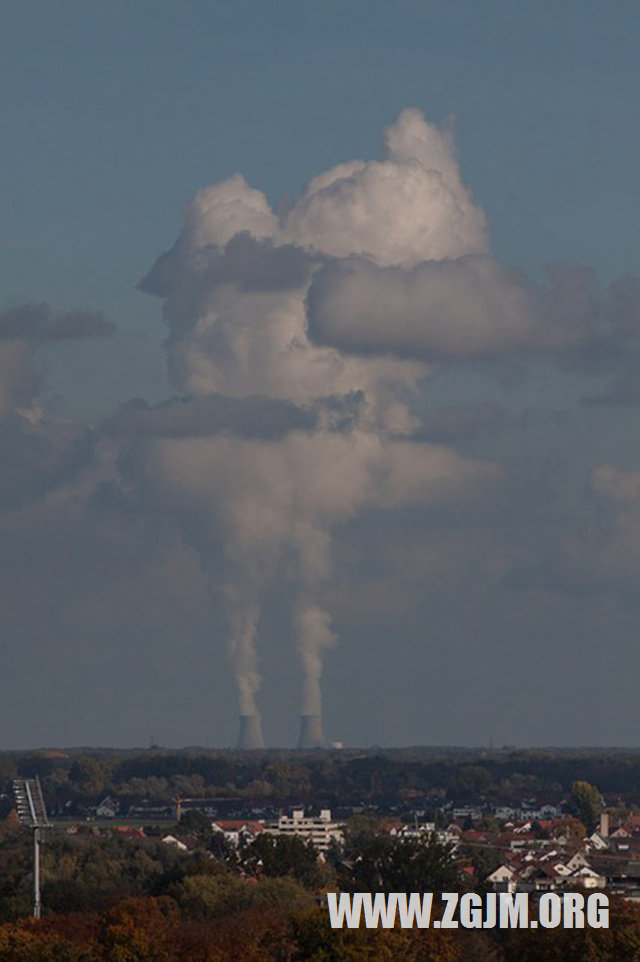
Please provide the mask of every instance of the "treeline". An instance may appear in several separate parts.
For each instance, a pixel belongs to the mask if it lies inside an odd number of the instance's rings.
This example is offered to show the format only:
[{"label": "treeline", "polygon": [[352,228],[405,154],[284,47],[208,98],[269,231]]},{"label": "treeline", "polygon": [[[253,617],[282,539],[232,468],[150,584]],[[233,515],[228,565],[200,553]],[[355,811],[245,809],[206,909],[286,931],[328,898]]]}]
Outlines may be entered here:
[{"label": "treeline", "polygon": [[640,805],[640,753],[629,751],[519,751],[505,752],[414,750],[354,752],[247,752],[194,750],[176,751],[158,749],[134,752],[49,751],[0,754],[0,816],[10,807],[11,780],[17,776],[40,776],[49,808],[60,811],[67,804],[94,802],[108,794],[121,800],[144,799],[167,803],[179,795],[183,797],[232,797],[335,806],[369,802],[382,805],[430,796],[434,799],[476,802],[481,798],[500,802],[517,801],[529,796],[558,801],[580,779],[595,784],[604,795],[623,796],[629,805]]}]

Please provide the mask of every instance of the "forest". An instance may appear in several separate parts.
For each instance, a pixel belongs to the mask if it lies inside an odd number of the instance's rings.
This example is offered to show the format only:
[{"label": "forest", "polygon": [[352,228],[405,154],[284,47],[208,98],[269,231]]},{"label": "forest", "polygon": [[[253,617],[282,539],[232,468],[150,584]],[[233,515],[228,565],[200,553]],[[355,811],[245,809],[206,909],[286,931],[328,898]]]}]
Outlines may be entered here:
[{"label": "forest", "polygon": [[253,803],[277,806],[299,804],[333,808],[365,804],[381,810],[415,805],[417,799],[432,805],[448,801],[478,804],[481,800],[503,804],[531,798],[546,802],[559,802],[577,779],[595,784],[607,799],[623,800],[630,806],[640,805],[640,751],[591,749],[486,750],[434,748],[313,751],[274,750],[246,752],[223,750],[153,748],[146,750],[74,749],[0,753],[0,818],[11,808],[11,784],[14,777],[39,776],[51,813],[76,815],[108,794],[117,799],[123,815],[128,805],[140,800],[169,805],[177,796],[235,801],[238,811]]}]

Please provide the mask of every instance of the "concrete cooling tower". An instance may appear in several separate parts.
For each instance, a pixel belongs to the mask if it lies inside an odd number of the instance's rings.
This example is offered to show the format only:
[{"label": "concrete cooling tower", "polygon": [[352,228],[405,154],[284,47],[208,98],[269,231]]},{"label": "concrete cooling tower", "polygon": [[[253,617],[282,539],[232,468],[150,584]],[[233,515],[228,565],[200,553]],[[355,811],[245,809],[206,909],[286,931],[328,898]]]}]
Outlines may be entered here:
[{"label": "concrete cooling tower", "polygon": [[298,749],[322,748],[326,747],[326,740],[322,728],[321,715],[302,714],[301,717],[301,723],[299,740],[298,745]]},{"label": "concrete cooling tower", "polygon": [[261,726],[260,716],[255,714],[242,714],[240,717],[240,728],[237,747],[242,750],[249,749],[257,749],[264,748],[264,741]]}]

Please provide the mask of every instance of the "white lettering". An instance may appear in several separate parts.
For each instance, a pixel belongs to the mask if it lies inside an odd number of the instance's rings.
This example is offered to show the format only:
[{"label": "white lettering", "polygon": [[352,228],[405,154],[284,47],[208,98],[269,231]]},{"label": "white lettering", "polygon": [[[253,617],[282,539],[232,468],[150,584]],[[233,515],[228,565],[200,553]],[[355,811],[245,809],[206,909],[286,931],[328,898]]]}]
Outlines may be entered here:
[{"label": "white lettering", "polygon": [[483,928],[482,913],[482,897],[474,893],[465,893],[460,899],[460,924],[466,928]]},{"label": "white lettering", "polygon": [[433,897],[433,893],[423,893],[421,898],[420,893],[410,893],[407,906],[407,900],[406,893],[398,893],[397,898],[397,905],[401,928],[411,928],[415,925],[419,928],[429,928]]},{"label": "white lettering", "polygon": [[488,893],[486,896],[486,916],[483,927],[488,928],[493,928],[496,926],[497,918],[497,893]]},{"label": "white lettering", "polygon": [[372,901],[371,893],[362,893],[362,903],[364,912],[365,924],[367,928],[376,928],[381,924],[383,928],[393,928],[395,921],[397,898],[397,893],[391,893],[387,894],[379,892],[375,894]]},{"label": "white lettering", "polygon": [[459,897],[458,893],[442,893],[441,897],[446,903],[445,910],[442,917],[440,928],[458,928],[458,921],[453,919],[453,915],[457,906]]},{"label": "white lettering", "polygon": [[584,928],[585,922],[583,907],[584,907],[584,896],[579,893],[565,893],[563,896],[563,915],[564,921],[563,923],[565,928]]},{"label": "white lettering", "polygon": [[[360,918],[362,906],[363,893],[341,893],[338,902],[337,893],[327,893],[327,898],[331,927],[334,928],[342,928],[346,922],[347,928],[358,928],[360,923]],[[369,893],[369,900],[372,898]]]},{"label": "white lettering", "polygon": [[609,928],[609,903],[608,896],[603,893],[594,893],[589,896],[587,900],[587,919],[590,927],[595,928]]},{"label": "white lettering", "polygon": [[546,928],[555,928],[560,924],[562,913],[562,904],[559,896],[554,893],[546,893],[541,896],[539,903],[539,921],[542,926]]},{"label": "white lettering", "polygon": [[528,898],[526,894],[522,893],[515,894],[511,893],[500,893],[499,897],[500,905],[500,917],[499,926],[502,928],[513,928],[517,927],[528,928]]}]

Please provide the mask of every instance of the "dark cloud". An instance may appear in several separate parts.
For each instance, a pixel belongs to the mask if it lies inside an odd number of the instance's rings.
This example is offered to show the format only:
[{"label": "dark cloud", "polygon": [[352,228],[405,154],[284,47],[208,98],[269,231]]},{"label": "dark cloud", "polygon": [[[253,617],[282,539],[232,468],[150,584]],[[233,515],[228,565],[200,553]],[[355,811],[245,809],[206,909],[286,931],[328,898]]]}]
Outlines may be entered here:
[{"label": "dark cloud", "polygon": [[8,338],[4,341],[0,340],[0,420],[22,410],[27,410],[32,406],[41,384],[41,376],[34,366],[35,349],[33,341],[21,339]]},{"label": "dark cloud", "polygon": [[3,311],[0,315],[0,340],[23,340],[36,341],[108,336],[114,333],[115,325],[107,319],[103,313],[83,310],[77,310],[55,315],[47,304],[26,304]]},{"label": "dark cloud", "polygon": [[68,483],[86,464],[91,453],[91,432],[80,425],[67,421],[60,422],[43,420],[33,423],[22,417],[13,415],[0,421],[0,449],[2,453],[3,469],[0,473],[0,514],[44,496],[58,486]]},{"label": "dark cloud", "polygon": [[124,404],[104,422],[101,429],[107,435],[126,438],[204,438],[226,432],[242,438],[274,440],[294,431],[313,431],[321,425],[335,431],[349,430],[357,419],[364,400],[363,392],[353,392],[344,396],[332,396],[301,405],[286,400],[259,396],[236,398],[215,394],[192,399],[178,398],[152,406],[140,398]]},{"label": "dark cloud", "polygon": [[103,312],[96,312],[77,310],[55,316],[45,328],[45,337],[53,339],[67,339],[109,336],[115,332],[115,325],[104,316]]},{"label": "dark cloud", "polygon": [[106,433],[122,437],[160,437],[183,438],[207,437],[225,431],[247,438],[278,438],[293,430],[311,430],[318,420],[313,410],[306,410],[288,401],[261,397],[248,397],[236,399],[221,395],[211,395],[206,397],[191,399],[175,399],[152,407],[143,400],[133,400],[123,405],[104,423],[103,428]]},{"label": "dark cloud", "polygon": [[8,309],[0,313],[0,340],[31,339],[42,336],[42,332],[45,327],[50,316],[50,308],[45,304],[26,304],[14,308]]},{"label": "dark cloud", "polygon": [[42,375],[35,363],[38,350],[48,341],[65,340],[111,335],[116,328],[102,313],[79,310],[54,315],[46,303],[26,304],[0,312],[0,419],[20,411],[24,412],[33,407],[42,383]]},{"label": "dark cloud", "polygon": [[404,359],[443,360],[467,360],[531,354],[559,355],[593,349],[608,335],[597,328],[602,311],[593,271],[559,264],[548,268],[548,284],[539,285],[518,272],[508,271],[487,255],[471,255],[452,260],[426,261],[409,268],[393,266],[379,267],[369,260],[353,258],[326,265],[316,273],[306,298],[309,335],[316,343],[334,347],[347,353],[364,356],[389,354]]},{"label": "dark cloud", "polygon": [[196,256],[191,256],[180,239],[172,249],[159,257],[151,269],[138,285],[142,291],[162,297],[169,297],[177,282],[183,285],[185,267],[191,271],[191,282],[197,279],[208,286],[233,284],[246,291],[261,291],[284,290],[301,286],[307,279],[313,260],[308,251],[291,244],[275,245],[271,239],[257,239],[245,230],[238,233],[223,246],[210,244],[199,250]]}]

